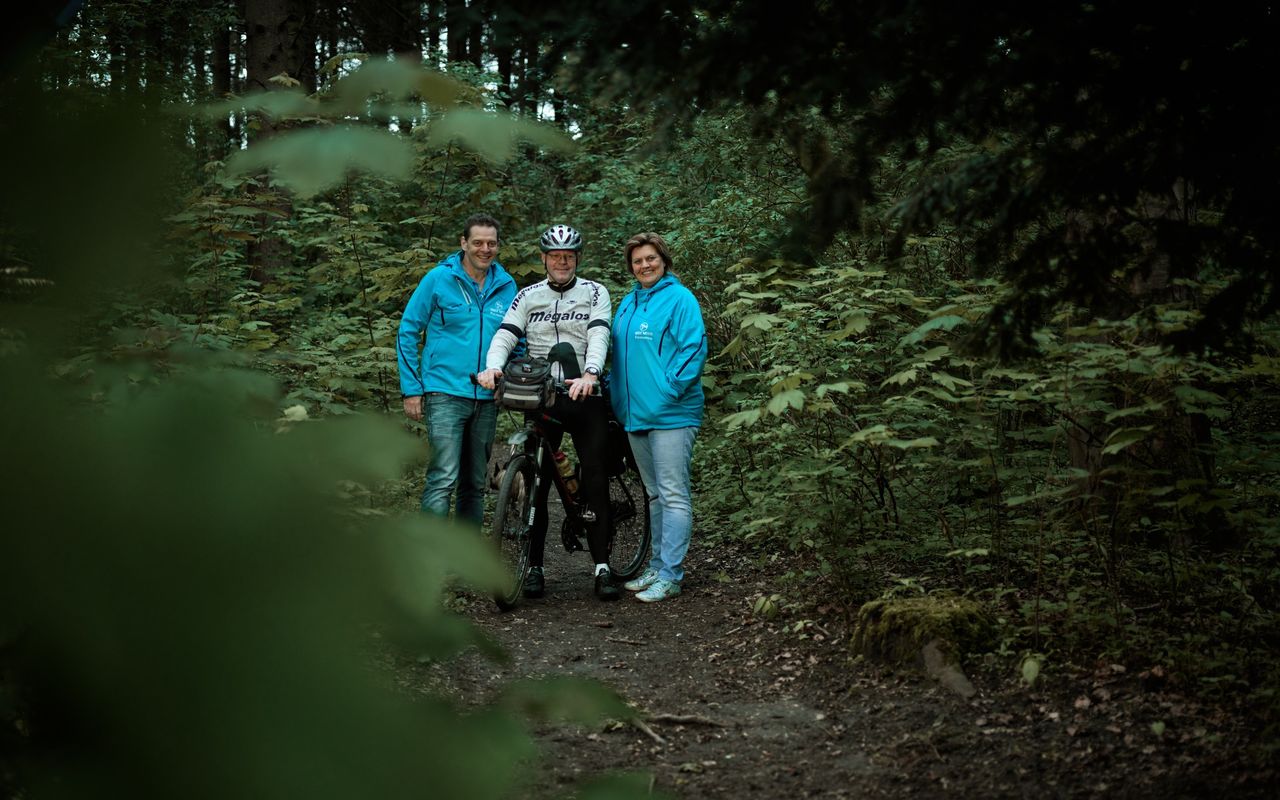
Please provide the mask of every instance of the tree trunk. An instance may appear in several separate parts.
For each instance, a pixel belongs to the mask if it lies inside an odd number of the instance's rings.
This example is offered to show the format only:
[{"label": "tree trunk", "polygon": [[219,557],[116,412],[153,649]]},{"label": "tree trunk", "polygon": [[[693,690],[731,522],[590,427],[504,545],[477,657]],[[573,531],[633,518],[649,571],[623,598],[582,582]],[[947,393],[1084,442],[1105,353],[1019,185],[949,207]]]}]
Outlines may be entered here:
[{"label": "tree trunk", "polygon": [[495,53],[499,78],[499,96],[506,107],[510,109],[513,105],[514,99],[511,85],[512,77],[514,53],[509,44],[501,43],[495,43]]},{"label": "tree trunk", "polygon": [[499,90],[507,108],[514,109],[519,107],[518,83],[522,81],[524,72],[523,59],[517,59],[517,51],[522,43],[524,30],[530,25],[524,3],[517,0],[507,0],[507,2],[499,3],[490,18],[490,48],[496,60],[499,77]]},{"label": "tree trunk", "polygon": [[[421,3],[407,0],[399,0],[391,40],[392,50],[398,58],[406,60],[415,65],[421,64],[423,59],[423,11]],[[396,120],[402,133],[409,134],[417,122],[416,117],[400,117]]]},{"label": "tree trunk", "polygon": [[[215,101],[226,99],[232,93],[231,31],[224,27],[219,27],[214,29],[212,55],[212,90]],[[232,113],[217,122],[216,128],[222,140],[216,144],[212,156],[216,158],[224,158],[231,147],[235,129]]]},{"label": "tree trunk", "polygon": [[397,56],[411,59],[415,62],[422,60],[423,40],[423,9],[421,3],[408,0],[400,0],[394,6],[393,26],[390,41],[392,50]]},{"label": "tree trunk", "polygon": [[[149,111],[155,111],[162,101],[164,76],[169,66],[165,57],[165,43],[166,23],[163,14],[153,13],[148,15],[145,24],[144,75],[146,106]],[[176,42],[170,41],[171,46],[178,50]],[[177,78],[181,73],[176,73],[170,77]]]},{"label": "tree trunk", "polygon": [[[199,102],[209,102],[210,75],[207,48],[208,42],[203,32],[196,35],[191,51],[191,77],[193,89],[193,97]],[[220,121],[211,128],[209,124],[201,122],[197,123],[196,136],[199,163],[203,163],[222,156],[215,138],[221,135],[223,123]],[[214,31],[214,38],[218,37],[218,32]]]},{"label": "tree trunk", "polygon": [[387,22],[387,10],[383,3],[356,3],[351,8],[352,18],[360,37],[363,49],[374,61],[385,57],[390,50],[390,32]]},{"label": "tree trunk", "polygon": [[108,60],[108,73],[110,93],[117,100],[125,94],[125,48],[126,34],[122,23],[113,16],[109,19],[106,29]]},{"label": "tree trunk", "polygon": [[552,121],[563,129],[568,129],[568,121],[566,98],[559,91],[551,90]]},{"label": "tree trunk", "polygon": [[441,39],[441,18],[442,0],[428,0],[425,5],[426,55],[425,56],[427,65],[438,68]]},{"label": "tree trunk", "polygon": [[309,95],[314,94],[317,89],[318,68],[317,59],[317,0],[297,0],[300,17],[297,46],[298,72],[293,76],[300,82],[302,90]]},{"label": "tree trunk", "polygon": [[521,47],[523,64],[522,72],[517,87],[516,96],[521,108],[531,117],[536,117],[542,93],[542,85],[539,61],[539,38],[537,33],[526,29],[522,39]]},{"label": "tree trunk", "polygon": [[[177,81],[179,87],[183,86],[188,78],[187,69],[188,63],[194,64],[197,57],[203,62],[204,54],[204,44],[203,37],[192,35],[190,20],[182,14],[176,13],[170,16],[171,34],[171,42],[168,52],[169,75]],[[202,96],[205,84],[201,81],[192,84],[194,96]]]},{"label": "tree trunk", "polygon": [[447,42],[447,61],[452,62],[461,62],[467,60],[467,52],[469,37],[469,27],[467,23],[467,11],[465,0],[444,0],[446,9],[445,19]]},{"label": "tree trunk", "polygon": [[477,69],[481,69],[483,65],[483,27],[488,3],[483,0],[469,0],[468,15],[468,58]]},{"label": "tree trunk", "polygon": [[[252,91],[275,90],[283,86],[270,80],[278,76],[286,75],[296,80],[306,72],[305,62],[314,58],[314,48],[303,44],[303,25],[305,8],[303,0],[245,0],[245,17],[247,30],[246,51],[247,88]],[[270,136],[275,122],[268,120],[258,131],[258,136]]]},{"label": "tree trunk", "polygon": [[[251,90],[277,91],[283,85],[271,79],[281,75],[297,76],[303,73],[302,63],[306,57],[314,58],[314,53],[304,53],[300,43],[304,10],[300,0],[245,0],[245,16],[247,31],[246,52],[247,84]],[[282,239],[271,234],[268,227],[274,217],[265,212],[259,218],[260,235],[248,248],[251,277],[260,284],[267,284],[274,272],[284,264],[287,257],[287,245]],[[251,131],[251,141],[268,138],[281,130],[278,121],[259,116],[257,131]],[[282,217],[291,215],[291,204],[282,194],[266,200],[265,205]]]},{"label": "tree trunk", "polygon": [[[311,22],[308,28],[308,39],[314,52],[313,62],[315,66],[314,91],[320,91],[322,78],[319,71],[328,61],[339,54],[342,41],[340,32],[343,22],[343,14],[336,0],[312,0]],[[331,81],[337,76],[326,74],[322,80]]]}]

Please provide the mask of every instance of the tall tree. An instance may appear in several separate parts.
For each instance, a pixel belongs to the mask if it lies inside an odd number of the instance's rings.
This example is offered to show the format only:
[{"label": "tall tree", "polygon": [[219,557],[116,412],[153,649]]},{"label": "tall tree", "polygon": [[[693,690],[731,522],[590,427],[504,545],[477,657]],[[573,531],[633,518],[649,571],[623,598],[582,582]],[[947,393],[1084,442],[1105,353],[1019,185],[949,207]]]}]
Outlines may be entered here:
[{"label": "tall tree", "polygon": [[387,0],[379,3],[358,3],[351,6],[352,18],[360,33],[365,50],[372,54],[383,55],[390,53],[400,56],[421,57],[423,24],[423,3],[408,0]]},{"label": "tall tree", "polygon": [[527,13],[528,0],[507,0],[492,3],[492,12],[489,16],[490,48],[495,59],[498,75],[498,89],[508,108],[518,108],[520,101],[520,93],[525,88],[527,71],[534,62],[525,56],[530,42],[536,43],[537,39],[529,26],[531,21]]},{"label": "tall tree", "polygon": [[445,21],[447,45],[447,61],[452,62],[461,62],[467,60],[468,47],[470,39],[470,29],[468,22],[467,6],[465,0],[444,0],[445,6]]},{"label": "tall tree", "polygon": [[[302,37],[306,7],[303,0],[245,0],[246,42],[246,74],[247,88],[251,91],[271,91],[287,86],[290,78],[295,81],[306,71],[305,62],[314,58],[314,51]],[[274,128],[271,120],[260,120],[256,136],[269,136]]]},{"label": "tall tree", "polygon": [[441,28],[443,21],[443,0],[427,0],[424,13],[425,29],[426,60],[429,66],[438,66],[441,41]]},{"label": "tall tree", "polygon": [[468,0],[468,12],[467,16],[468,34],[468,60],[478,69],[483,68],[484,44],[483,33],[488,4],[483,0]]},{"label": "tall tree", "polygon": [[[250,90],[280,90],[289,86],[289,78],[303,73],[305,59],[314,58],[314,52],[302,47],[301,33],[304,20],[304,7],[301,0],[245,0],[247,84]],[[267,229],[273,218],[286,217],[291,213],[291,204],[282,194],[267,199],[270,212],[259,216],[260,236],[248,247],[253,279],[264,285],[287,256],[287,245]],[[277,121],[260,114],[250,128],[250,140],[269,137],[277,131]]]},{"label": "tall tree", "polygon": [[540,57],[541,37],[534,26],[527,26],[520,39],[520,56],[521,66],[515,90],[515,96],[521,109],[531,117],[536,116],[543,92],[542,68]]},{"label": "tall tree", "polygon": [[297,73],[291,75],[298,80],[304,92],[311,95],[317,90],[318,72],[318,15],[317,10],[318,0],[297,0],[298,12],[301,17],[298,26],[296,49],[298,61]]},{"label": "tall tree", "polygon": [[[232,63],[231,55],[233,34],[238,40],[238,33],[233,33],[234,27],[229,22],[214,23],[212,35],[212,52],[211,79],[213,96],[217,99],[224,99],[232,93],[233,86]],[[215,151],[215,157],[223,156],[234,139],[238,138],[233,114],[217,122],[217,128],[221,134],[222,141]]]}]

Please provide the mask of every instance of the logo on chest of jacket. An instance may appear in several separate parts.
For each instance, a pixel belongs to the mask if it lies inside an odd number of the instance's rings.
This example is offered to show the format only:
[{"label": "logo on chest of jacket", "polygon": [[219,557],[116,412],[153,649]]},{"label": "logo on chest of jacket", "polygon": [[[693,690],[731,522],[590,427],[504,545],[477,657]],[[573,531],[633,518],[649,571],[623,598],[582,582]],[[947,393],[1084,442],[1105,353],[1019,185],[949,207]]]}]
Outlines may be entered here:
[{"label": "logo on chest of jacket", "polygon": [[529,313],[528,322],[529,324],[540,322],[554,323],[571,321],[584,321],[589,319],[589,314],[585,312],[574,312],[570,311],[551,313],[540,311]]},{"label": "logo on chest of jacket", "polygon": [[647,321],[640,324],[634,335],[635,340],[640,340],[651,341],[653,338],[653,332],[649,329],[649,325]]}]

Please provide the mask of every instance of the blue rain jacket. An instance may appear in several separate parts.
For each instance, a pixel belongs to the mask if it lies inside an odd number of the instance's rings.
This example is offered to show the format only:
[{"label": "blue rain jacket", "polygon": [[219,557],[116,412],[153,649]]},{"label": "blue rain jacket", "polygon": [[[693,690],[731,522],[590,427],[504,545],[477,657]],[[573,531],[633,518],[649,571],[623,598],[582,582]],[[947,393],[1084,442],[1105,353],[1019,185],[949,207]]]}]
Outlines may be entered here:
[{"label": "blue rain jacket", "polygon": [[492,392],[470,383],[468,375],[484,370],[484,359],[493,337],[516,293],[516,282],[496,260],[491,264],[482,292],[462,266],[462,251],[458,251],[441,262],[424,276],[408,301],[399,326],[397,350],[402,395],[407,397],[439,392],[468,399],[485,400],[492,398]]},{"label": "blue rain jacket", "polygon": [[704,403],[701,375],[709,351],[700,307],[694,296],[673,274],[667,273],[649,290],[637,285],[620,303],[612,328],[612,371],[610,377],[611,401],[616,417],[627,431],[696,427],[701,425]]}]

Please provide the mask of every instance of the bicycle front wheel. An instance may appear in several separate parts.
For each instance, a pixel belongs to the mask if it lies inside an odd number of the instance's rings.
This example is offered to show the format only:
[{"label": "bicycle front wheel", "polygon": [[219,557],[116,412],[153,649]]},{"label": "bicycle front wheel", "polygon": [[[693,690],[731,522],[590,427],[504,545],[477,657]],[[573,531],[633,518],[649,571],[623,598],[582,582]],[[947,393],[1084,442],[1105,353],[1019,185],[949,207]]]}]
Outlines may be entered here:
[{"label": "bicycle front wheel", "polygon": [[491,526],[490,537],[507,572],[502,585],[494,592],[494,600],[500,609],[508,610],[514,607],[521,596],[523,583],[529,570],[531,509],[533,502],[535,468],[533,458],[523,453],[515,456],[508,462],[499,486]]},{"label": "bicycle front wheel", "polygon": [[629,463],[627,469],[620,474],[610,477],[609,482],[612,528],[612,537],[610,546],[609,565],[615,579],[625,581],[636,577],[648,563],[651,540],[650,515],[647,494],[639,472]]}]

